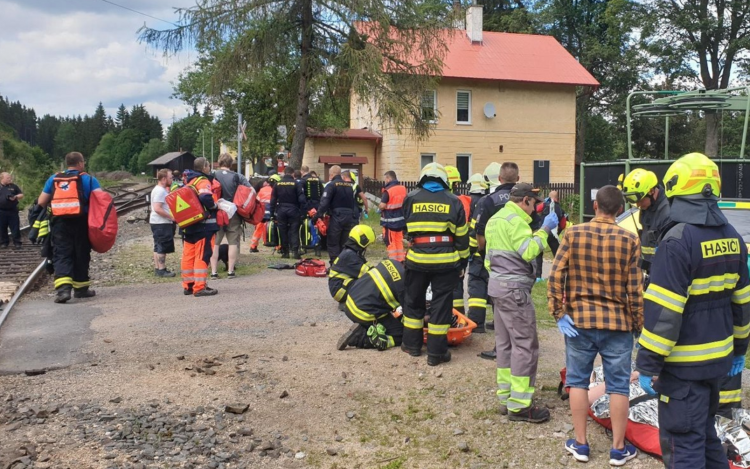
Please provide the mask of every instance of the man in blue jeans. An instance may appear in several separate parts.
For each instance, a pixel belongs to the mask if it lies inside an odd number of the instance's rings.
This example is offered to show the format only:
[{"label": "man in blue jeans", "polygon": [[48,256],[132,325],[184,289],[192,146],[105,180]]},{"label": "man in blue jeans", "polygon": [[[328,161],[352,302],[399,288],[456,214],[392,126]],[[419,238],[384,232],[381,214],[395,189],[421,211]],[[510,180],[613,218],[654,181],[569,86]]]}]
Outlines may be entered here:
[{"label": "man in blue jeans", "polygon": [[566,385],[570,387],[570,404],[575,436],[566,442],[565,448],[577,461],[588,462],[590,451],[586,437],[586,428],[589,405],[588,392],[593,364],[598,353],[602,359],[606,390],[610,397],[610,412],[614,442],[610,451],[610,465],[621,466],[638,455],[636,448],[624,442],[629,407],[629,388],[633,334],[641,330],[643,322],[643,275],[638,263],[641,254],[638,236],[615,224],[615,218],[623,209],[624,199],[621,191],[613,186],[606,186],[598,190],[594,204],[596,216],[591,222],[570,227],[564,236],[554,261],[548,285],[548,306],[566,340]]}]

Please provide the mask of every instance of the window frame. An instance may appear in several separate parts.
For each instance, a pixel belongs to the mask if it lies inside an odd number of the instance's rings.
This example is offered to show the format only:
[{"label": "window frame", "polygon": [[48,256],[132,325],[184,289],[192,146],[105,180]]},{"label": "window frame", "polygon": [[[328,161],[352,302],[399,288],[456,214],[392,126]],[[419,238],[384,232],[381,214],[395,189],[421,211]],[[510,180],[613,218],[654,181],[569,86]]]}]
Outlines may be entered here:
[{"label": "window frame", "polygon": [[455,165],[457,169],[459,168],[458,161],[459,158],[462,157],[468,158],[467,180],[465,181],[462,180],[463,183],[466,183],[471,176],[472,174],[472,154],[470,153],[456,153],[456,160]]},{"label": "window frame", "polygon": [[[420,153],[420,171],[428,164],[433,163],[435,162],[437,158],[437,153],[425,152],[424,153]],[[428,163],[422,164],[423,158],[426,156],[431,156],[432,160]]]},{"label": "window frame", "polygon": [[[456,91],[456,125],[472,125],[472,94],[471,90],[466,90],[460,89]],[[459,93],[464,93],[468,94],[468,100],[467,121],[460,121],[458,118],[458,110],[459,112],[458,103],[458,99]]]},{"label": "window frame", "polygon": [[[420,104],[421,115],[420,116],[423,120],[430,124],[436,124],[438,121],[438,99],[437,90],[425,90],[423,93],[422,100]],[[424,98],[427,93],[432,93],[433,97],[433,119],[424,119],[424,111],[426,108],[423,104]]]}]

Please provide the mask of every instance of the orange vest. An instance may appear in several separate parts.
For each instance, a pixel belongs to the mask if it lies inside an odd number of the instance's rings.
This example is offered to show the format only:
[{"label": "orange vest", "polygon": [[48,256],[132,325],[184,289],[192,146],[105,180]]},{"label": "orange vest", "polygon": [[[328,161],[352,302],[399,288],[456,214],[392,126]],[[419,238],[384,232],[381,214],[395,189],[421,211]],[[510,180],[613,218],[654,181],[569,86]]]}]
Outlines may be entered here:
[{"label": "orange vest", "polygon": [[272,186],[268,185],[263,187],[262,187],[258,193],[257,197],[260,202],[265,203],[270,203],[271,199],[272,191]]},{"label": "orange vest", "polygon": [[52,198],[50,203],[52,216],[59,217],[76,217],[84,215],[84,199],[81,175],[86,173],[71,174],[63,173],[59,173],[54,177]]},{"label": "orange vest", "polygon": [[406,188],[402,184],[397,184],[382,190],[383,192],[388,194],[388,200],[385,208],[381,214],[381,225],[389,229],[399,230],[404,229],[406,225],[403,208],[403,204],[407,194]]},{"label": "orange vest", "polygon": [[470,216],[471,207],[471,203],[472,201],[470,196],[466,195],[459,195],[458,197],[462,204],[463,204],[466,216],[467,222],[469,222]]}]

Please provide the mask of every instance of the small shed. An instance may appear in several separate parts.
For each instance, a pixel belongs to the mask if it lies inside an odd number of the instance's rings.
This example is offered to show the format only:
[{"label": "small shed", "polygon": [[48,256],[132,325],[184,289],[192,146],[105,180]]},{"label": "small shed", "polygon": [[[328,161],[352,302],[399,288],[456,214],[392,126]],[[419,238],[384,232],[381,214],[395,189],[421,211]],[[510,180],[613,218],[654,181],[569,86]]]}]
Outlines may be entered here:
[{"label": "small shed", "polygon": [[181,172],[187,169],[193,169],[194,162],[196,158],[191,152],[171,152],[163,155],[147,164],[153,167],[154,178],[159,169],[167,168],[172,171],[177,170]]}]

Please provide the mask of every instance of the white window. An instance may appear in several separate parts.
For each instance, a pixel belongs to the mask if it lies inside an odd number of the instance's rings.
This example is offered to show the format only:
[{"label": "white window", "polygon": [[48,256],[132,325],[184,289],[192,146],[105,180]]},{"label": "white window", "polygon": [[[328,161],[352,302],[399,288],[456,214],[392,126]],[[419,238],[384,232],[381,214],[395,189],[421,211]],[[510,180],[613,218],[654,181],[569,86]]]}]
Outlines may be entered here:
[{"label": "white window", "polygon": [[421,103],[421,115],[422,119],[431,123],[435,123],[437,120],[437,97],[436,90],[432,90],[424,92]]},{"label": "white window", "polygon": [[420,169],[425,167],[428,164],[434,162],[435,156],[435,154],[427,153],[423,153],[422,155],[421,153]]},{"label": "white window", "polygon": [[343,157],[356,157],[356,153],[340,153],[340,156]]},{"label": "white window", "polygon": [[456,116],[456,122],[460,124],[471,124],[471,91],[457,91],[456,100],[456,107],[457,111]]},{"label": "white window", "polygon": [[471,174],[471,154],[456,154],[456,167],[460,174],[462,182],[467,182]]}]

